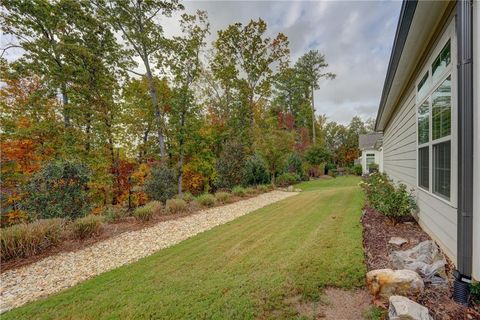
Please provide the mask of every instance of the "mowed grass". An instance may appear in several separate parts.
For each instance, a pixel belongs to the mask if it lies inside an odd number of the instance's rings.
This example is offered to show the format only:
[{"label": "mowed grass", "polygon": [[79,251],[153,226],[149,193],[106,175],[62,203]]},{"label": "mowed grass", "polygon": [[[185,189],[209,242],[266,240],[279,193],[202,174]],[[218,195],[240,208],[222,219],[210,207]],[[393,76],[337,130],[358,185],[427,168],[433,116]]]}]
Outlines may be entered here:
[{"label": "mowed grass", "polygon": [[289,298],[301,295],[304,301],[319,301],[324,286],[351,288],[363,286],[365,269],[362,245],[362,231],[359,223],[363,201],[362,193],[357,185],[360,179],[353,177],[340,177],[335,179],[306,182],[299,185],[304,191],[298,195],[276,203],[206,232],[137,262],[98,276],[63,292],[14,310],[2,315],[2,319],[215,319],[298,318],[296,309]]}]

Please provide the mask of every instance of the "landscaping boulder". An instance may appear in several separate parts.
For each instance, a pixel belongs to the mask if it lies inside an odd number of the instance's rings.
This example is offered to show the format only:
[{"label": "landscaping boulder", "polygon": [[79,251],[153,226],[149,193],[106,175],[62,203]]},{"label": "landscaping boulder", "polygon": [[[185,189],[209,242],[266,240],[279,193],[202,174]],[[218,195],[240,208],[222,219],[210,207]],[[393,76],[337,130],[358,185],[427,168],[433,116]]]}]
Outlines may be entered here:
[{"label": "landscaping boulder", "polygon": [[395,251],[390,254],[389,258],[394,269],[405,269],[412,270],[418,273],[423,277],[425,281],[434,284],[447,284],[447,278],[445,268],[446,261],[444,256],[434,241],[429,240],[420,243],[416,246],[408,250],[402,251]]},{"label": "landscaping boulder", "polygon": [[366,277],[367,282],[367,286],[371,294],[376,298],[388,298],[393,295],[415,295],[424,291],[424,282],[416,271],[407,270],[377,269],[379,270],[373,270],[367,273]]},{"label": "landscaping boulder", "polygon": [[294,192],[294,187],[291,185],[287,187],[287,191],[290,192]]},{"label": "landscaping boulder", "polygon": [[433,320],[429,313],[429,310],[425,307],[405,297],[401,296],[394,295],[389,298],[389,320]]},{"label": "landscaping boulder", "polygon": [[398,245],[396,246],[401,246],[406,243],[408,243],[408,240],[400,237],[391,237],[391,238],[388,243],[391,244]]}]

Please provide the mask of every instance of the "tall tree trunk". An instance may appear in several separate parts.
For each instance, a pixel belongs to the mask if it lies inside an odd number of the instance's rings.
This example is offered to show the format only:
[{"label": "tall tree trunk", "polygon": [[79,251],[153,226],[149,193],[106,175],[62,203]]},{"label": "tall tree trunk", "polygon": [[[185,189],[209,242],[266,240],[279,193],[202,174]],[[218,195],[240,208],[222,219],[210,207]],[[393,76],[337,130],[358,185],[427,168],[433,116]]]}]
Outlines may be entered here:
[{"label": "tall tree trunk", "polygon": [[165,161],[165,155],[166,157],[165,148],[165,144],[163,132],[163,116],[160,110],[156,89],[154,83],[153,77],[148,59],[148,56],[145,55],[144,60],[143,58],[146,69],[146,74],[149,86],[152,102],[154,107],[158,141],[160,149],[160,154],[162,162]]},{"label": "tall tree trunk", "polygon": [[315,112],[314,99],[314,88],[312,84],[311,91],[312,109],[312,139],[313,144],[316,144],[316,130],[315,126],[316,122]]},{"label": "tall tree trunk", "polygon": [[85,148],[88,154],[90,152],[91,144],[91,128],[92,114],[89,112],[87,112],[86,117],[86,139]]},{"label": "tall tree trunk", "polygon": [[69,101],[67,91],[66,84],[62,84],[61,91],[63,107],[63,111],[64,125],[66,127],[70,127],[70,123],[69,108]]},{"label": "tall tree trunk", "polygon": [[182,185],[183,173],[184,153],[183,147],[184,145],[184,135],[185,117],[186,115],[185,108],[182,113],[181,118],[181,134],[182,134],[179,141],[179,151],[180,155],[179,162],[178,186],[178,194],[182,196]]}]

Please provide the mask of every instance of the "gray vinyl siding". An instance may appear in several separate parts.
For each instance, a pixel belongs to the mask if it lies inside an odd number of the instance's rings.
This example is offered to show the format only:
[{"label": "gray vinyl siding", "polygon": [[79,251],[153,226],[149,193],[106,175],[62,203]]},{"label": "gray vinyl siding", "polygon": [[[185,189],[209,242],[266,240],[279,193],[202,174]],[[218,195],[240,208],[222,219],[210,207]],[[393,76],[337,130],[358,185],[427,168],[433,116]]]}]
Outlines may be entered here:
[{"label": "gray vinyl siding", "polygon": [[383,156],[384,170],[394,181],[403,183],[410,189],[414,189],[419,210],[418,217],[420,224],[441,247],[454,262],[456,261],[456,244],[457,232],[456,209],[443,201],[422,190],[417,189],[417,140],[415,94],[414,87],[412,86],[397,107],[384,131],[383,148]]}]

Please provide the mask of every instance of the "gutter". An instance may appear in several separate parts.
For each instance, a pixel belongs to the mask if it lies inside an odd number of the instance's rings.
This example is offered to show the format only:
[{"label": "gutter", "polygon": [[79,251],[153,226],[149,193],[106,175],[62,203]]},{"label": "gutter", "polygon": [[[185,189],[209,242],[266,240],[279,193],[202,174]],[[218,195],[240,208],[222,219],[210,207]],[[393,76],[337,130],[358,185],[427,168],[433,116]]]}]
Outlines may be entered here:
[{"label": "gutter", "polygon": [[473,256],[473,180],[474,172],[473,168],[474,162],[473,141],[474,133],[473,77],[473,0],[457,1],[456,25],[458,48],[458,150],[458,198],[457,221],[457,269],[455,273],[454,294],[454,300],[463,304],[468,304],[468,290],[472,274]]},{"label": "gutter", "polygon": [[390,91],[398,66],[406,41],[415,12],[418,0],[404,0],[402,4],[399,20],[397,27],[395,38],[385,80],[375,125],[375,131],[378,131],[379,122],[383,114]]}]

